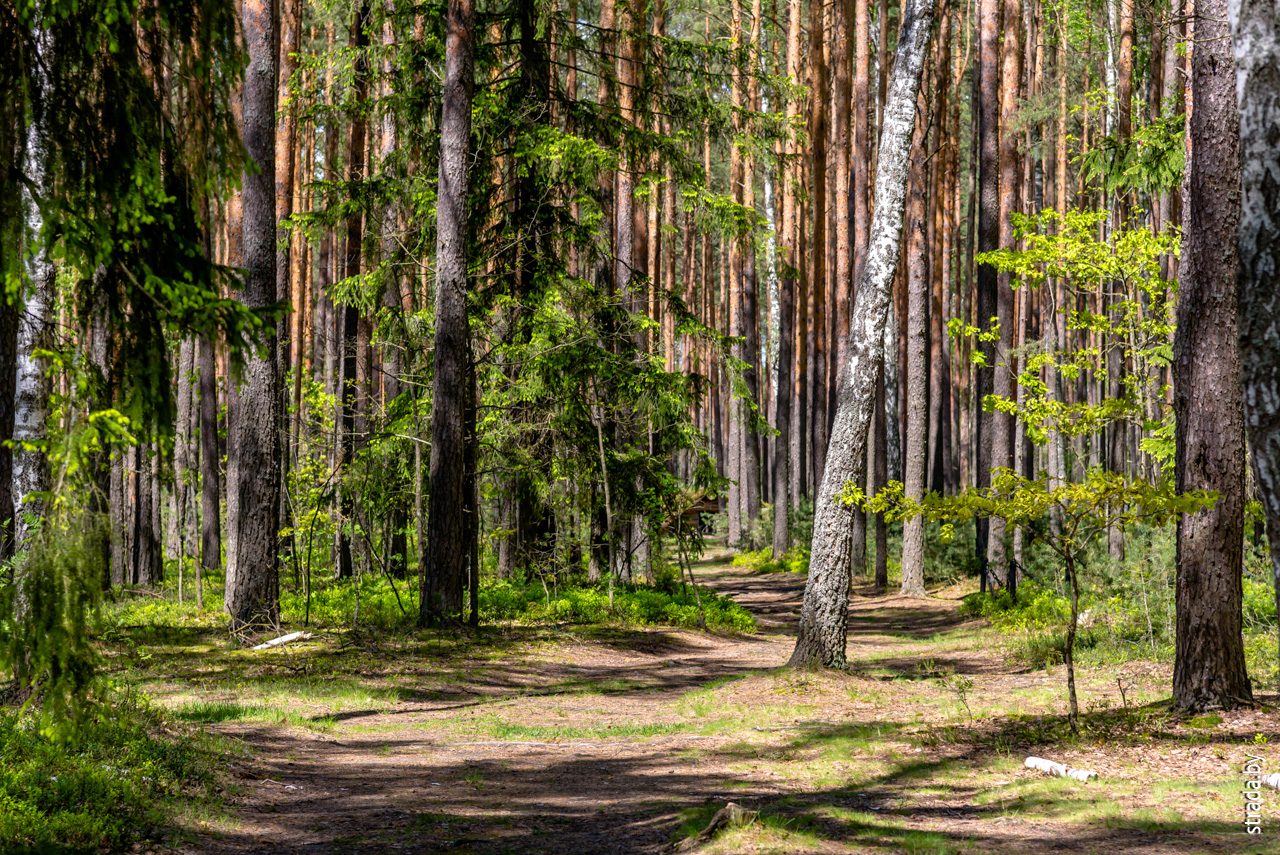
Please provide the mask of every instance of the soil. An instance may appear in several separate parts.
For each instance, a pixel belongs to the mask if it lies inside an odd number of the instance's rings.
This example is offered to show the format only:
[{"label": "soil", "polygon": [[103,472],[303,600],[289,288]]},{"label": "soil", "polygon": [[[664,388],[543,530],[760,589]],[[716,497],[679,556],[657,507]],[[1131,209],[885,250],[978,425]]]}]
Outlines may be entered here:
[{"label": "soil", "polygon": [[[982,625],[960,616],[957,592],[942,591],[925,600],[855,591],[849,614],[849,675],[786,672],[804,579],[788,573],[755,574],[716,558],[697,567],[700,578],[756,614],[758,633],[731,635],[652,628],[590,634],[567,627],[535,643],[510,645],[494,656],[473,647],[470,661],[433,676],[431,661],[398,661],[395,649],[376,649],[372,657],[422,672],[423,691],[378,707],[335,714],[326,729],[224,722],[207,726],[249,749],[227,763],[233,818],[211,822],[183,851],[194,853],[578,853],[660,853],[671,851],[683,822],[689,835],[729,801],[776,818],[774,827],[696,845],[718,851],[911,852],[1241,852],[1246,839],[1235,805],[1209,803],[1210,795],[1168,793],[1147,819],[1056,816],[1052,805],[1020,810],[1024,795],[1001,797],[1002,789],[1040,776],[1021,767],[1029,721],[1061,715],[1063,675],[1013,668]],[[1111,799],[1149,805],[1131,784],[1166,774],[1216,783],[1236,774],[1254,732],[1274,733],[1274,716],[1249,711],[1227,716],[1210,739],[1119,740],[1037,748],[1072,766],[1091,768],[1120,788],[1111,796],[1101,783],[1056,782],[1073,806]],[[1168,690],[1167,666],[1132,663],[1121,678],[1134,684],[1126,698]],[[983,705],[996,696],[1025,707],[1026,715],[965,713],[959,704]],[[1100,673],[1084,693],[1104,694],[1112,676]]]}]

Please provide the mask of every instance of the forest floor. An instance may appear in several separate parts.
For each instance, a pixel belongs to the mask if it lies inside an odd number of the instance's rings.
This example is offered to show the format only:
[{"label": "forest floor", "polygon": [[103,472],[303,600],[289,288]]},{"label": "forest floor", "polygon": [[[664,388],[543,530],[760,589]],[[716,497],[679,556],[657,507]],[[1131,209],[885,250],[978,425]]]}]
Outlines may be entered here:
[{"label": "forest floor", "polygon": [[[697,565],[698,578],[752,610],[760,627],[754,635],[726,635],[652,628],[492,627],[475,634],[323,637],[265,652],[233,651],[214,638],[177,629],[135,641],[120,672],[183,720],[199,723],[224,744],[229,814],[189,817],[196,833],[176,850],[191,853],[380,853],[384,852],[627,853],[699,852],[1016,853],[1280,853],[1280,793],[1264,794],[1263,835],[1245,834],[1242,768],[1252,752],[1268,773],[1280,770],[1280,724],[1272,707],[1180,721],[1167,717],[1169,665],[1136,661],[1081,671],[1082,737],[1067,737],[1064,669],[1024,671],[1007,664],[996,632],[959,614],[959,588],[918,600],[857,591],[850,611],[849,674],[787,671],[804,579],[791,573],[755,573],[714,555]],[[1030,753],[1098,772],[1088,784],[1043,776],[1022,767]],[[756,813],[754,819],[700,841],[691,840],[728,801]]]}]

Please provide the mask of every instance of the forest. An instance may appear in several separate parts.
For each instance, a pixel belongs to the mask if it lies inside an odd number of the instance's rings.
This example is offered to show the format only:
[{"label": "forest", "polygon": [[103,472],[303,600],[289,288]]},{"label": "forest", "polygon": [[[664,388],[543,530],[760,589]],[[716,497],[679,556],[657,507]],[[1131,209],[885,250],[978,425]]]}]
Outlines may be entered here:
[{"label": "forest", "polygon": [[1027,853],[1280,853],[1280,470],[1280,13],[1258,0],[0,0],[0,703],[0,853]]}]

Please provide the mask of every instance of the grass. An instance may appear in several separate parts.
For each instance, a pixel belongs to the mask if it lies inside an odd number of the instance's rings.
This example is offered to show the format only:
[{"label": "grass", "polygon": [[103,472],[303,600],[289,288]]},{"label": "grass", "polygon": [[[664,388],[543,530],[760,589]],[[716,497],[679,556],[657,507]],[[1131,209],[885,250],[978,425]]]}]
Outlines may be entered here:
[{"label": "grass", "polygon": [[[603,742],[607,747],[529,748],[550,755],[562,750],[575,774],[596,775],[591,760],[622,748],[645,757],[627,772],[654,801],[642,810],[677,840],[697,834],[726,799],[760,812],[754,823],[722,832],[696,851],[931,853],[987,852],[996,842],[970,839],[947,818],[957,813],[986,822],[1008,817],[1017,823],[991,826],[993,839],[1009,828],[1045,823],[1092,851],[1113,851],[1136,834],[1176,841],[1183,851],[1208,851],[1212,835],[1232,833],[1239,778],[1224,767],[1181,766],[1192,749],[1233,762],[1254,734],[1232,734],[1232,713],[1180,720],[1169,717],[1167,676],[1147,658],[1136,670],[1105,637],[1086,651],[1077,673],[1083,710],[1080,736],[1071,735],[1065,720],[1065,672],[1053,659],[1057,614],[987,615],[995,627],[973,622],[942,633],[903,631],[919,614],[891,605],[860,613],[851,642],[852,672],[812,674],[745,666],[727,674],[720,659],[702,677],[686,677],[694,652],[687,635],[653,630],[640,634],[621,609],[601,614],[598,589],[487,582],[485,614],[507,616],[483,629],[417,632],[400,623],[386,581],[367,579],[361,592],[362,627],[350,630],[351,582],[317,589],[312,615],[319,637],[308,643],[257,654],[224,644],[220,614],[153,598],[118,604],[116,628],[106,641],[111,666],[118,679],[165,696],[172,720],[199,725],[278,724],[350,735],[377,732],[369,752],[410,757],[391,732],[422,728],[409,739],[443,747],[476,739],[520,743]],[[461,781],[475,810],[457,818],[443,802],[421,823],[452,841],[511,823],[553,836],[571,822],[536,795],[507,799],[522,774],[519,747],[497,749],[510,769],[483,760],[489,748],[475,747],[446,780]],[[1103,777],[1088,784],[1031,776],[1021,762],[1028,753],[1080,763],[1104,756]],[[1005,654],[1037,643],[1043,658],[1019,667],[998,667]],[[343,716],[344,712],[406,711],[419,701],[432,701],[423,718]],[[604,781],[599,812],[619,811]],[[615,603],[656,590],[617,588]],[[610,666],[596,668],[592,651],[609,654]],[[654,601],[678,604],[678,586]],[[1277,740],[1274,726],[1259,722],[1264,739]],[[165,617],[153,627],[137,623],[147,615]],[[1110,627],[1106,610],[1095,612],[1099,627]],[[1123,700],[1115,680],[1131,677]],[[957,685],[971,679],[963,703]]]},{"label": "grass", "polygon": [[0,712],[0,850],[36,852],[118,850],[138,841],[168,837],[184,815],[215,805],[215,753],[208,742],[186,733],[169,731],[161,711],[134,696],[125,694],[104,707],[67,742],[58,742],[41,733],[31,717],[12,711]]}]

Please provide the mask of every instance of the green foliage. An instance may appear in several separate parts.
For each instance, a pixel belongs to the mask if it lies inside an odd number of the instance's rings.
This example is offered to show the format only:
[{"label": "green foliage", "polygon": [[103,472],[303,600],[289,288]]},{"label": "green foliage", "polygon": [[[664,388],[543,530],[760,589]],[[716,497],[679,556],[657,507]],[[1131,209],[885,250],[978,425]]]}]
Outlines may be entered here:
[{"label": "green foliage", "polygon": [[61,851],[61,846],[77,851],[120,850],[141,838],[157,836],[185,801],[210,792],[213,782],[210,753],[190,736],[159,735],[164,723],[158,711],[135,696],[124,696],[100,707],[69,742],[48,737],[34,718],[14,711],[0,711],[0,850]]},{"label": "green foliage", "polygon": [[[1107,213],[1077,211],[1061,216],[1049,209],[1032,218],[1014,214],[1016,237],[1026,249],[1004,249],[979,255],[977,260],[1012,274],[1018,287],[1043,287],[1058,281],[1066,290],[1066,304],[1054,312],[1065,312],[1067,334],[1091,333],[1104,347],[1058,344],[1053,350],[1035,343],[1019,352],[1017,381],[1020,393],[1016,400],[990,395],[983,406],[1015,416],[1024,423],[1028,438],[1041,445],[1053,434],[1071,437],[1093,433],[1112,421],[1130,421],[1155,434],[1144,440],[1143,448],[1165,466],[1171,461],[1172,428],[1165,411],[1166,389],[1158,384],[1159,369],[1172,364],[1173,312],[1176,284],[1161,277],[1161,260],[1179,254],[1179,235],[1169,232],[1153,235],[1149,229],[1137,228],[1115,231],[1105,241],[1100,236]],[[1087,372],[1105,372],[1108,350],[1113,346],[1132,367],[1124,373],[1122,397],[1105,399],[1094,407],[1084,402],[1069,404],[1052,386],[1054,375],[1067,385]],[[986,333],[955,319],[948,323],[952,336],[975,336],[983,341],[998,341],[998,324]],[[1102,293],[1110,294],[1105,315],[1077,307],[1097,304]],[[974,348],[975,361],[981,361],[981,350]],[[1013,354],[999,354],[999,359],[1011,359]]]},{"label": "green foliage", "polygon": [[[107,354],[106,399],[130,416],[138,429],[170,431],[174,410],[167,332],[212,334],[225,340],[236,363],[279,316],[279,306],[258,313],[220,294],[237,273],[211,263],[204,249],[209,203],[239,182],[244,157],[230,103],[243,71],[235,5],[227,0],[161,0],[157,2],[69,3],[58,0],[35,0],[17,5],[4,21],[7,49],[0,61],[0,101],[6,114],[0,124],[0,148],[24,166],[0,174],[0,196],[17,200],[27,193],[37,211],[21,212],[7,204],[0,233],[0,275],[6,280],[5,299],[17,304],[29,286],[21,269],[25,255],[45,249],[70,285],[72,315],[78,322],[104,322],[114,344]],[[40,233],[25,234],[20,213],[33,213]],[[154,86],[162,62],[167,86]],[[143,42],[165,46],[162,58]]]},{"label": "green foliage", "polygon": [[1080,166],[1086,178],[1096,180],[1109,193],[1141,193],[1152,195],[1177,189],[1181,184],[1185,163],[1185,115],[1178,113],[1171,114],[1134,128],[1129,138],[1121,140],[1117,134],[1107,135],[1094,142],[1093,146],[1080,157]]},{"label": "green foliage", "polygon": [[732,560],[732,565],[747,567],[756,572],[781,572],[808,573],[809,553],[807,546],[797,544],[775,561],[771,549],[739,552]]},{"label": "green foliage", "polygon": [[[698,609],[694,593],[685,587],[669,593],[647,585],[631,584],[614,586],[612,608],[608,592],[601,586],[561,586],[554,593],[539,585],[523,584],[509,580],[482,581],[480,593],[481,619],[487,622],[506,621],[525,623],[563,622],[675,626],[689,628],[698,627]],[[744,632],[755,631],[755,622],[750,613],[729,598],[700,586],[699,592],[708,628]]]},{"label": "green foliage", "polygon": [[1070,600],[1057,590],[1030,583],[1020,586],[1016,603],[1007,588],[1000,590],[995,596],[977,592],[964,596],[960,612],[965,615],[987,619],[995,628],[1009,632],[1042,629],[1059,625],[1070,616]]},{"label": "green foliage", "polygon": [[305,588],[282,589],[280,603],[282,621],[300,627],[309,614],[309,625],[320,628],[345,628],[354,626],[384,630],[408,628],[415,625],[417,614],[417,580],[395,580],[383,575],[357,574],[353,579],[313,579],[309,607]]}]

